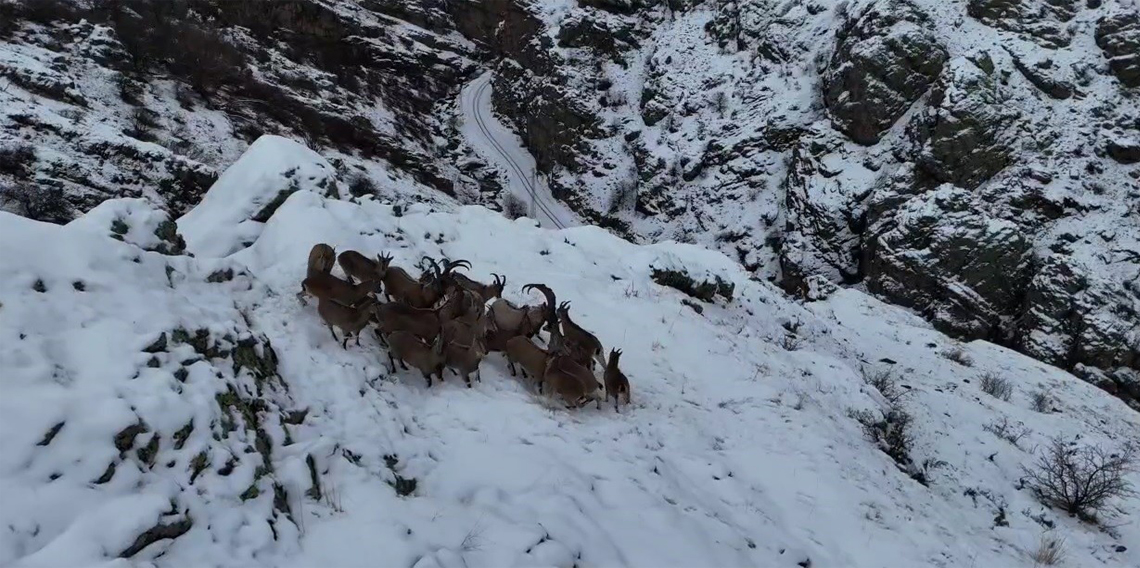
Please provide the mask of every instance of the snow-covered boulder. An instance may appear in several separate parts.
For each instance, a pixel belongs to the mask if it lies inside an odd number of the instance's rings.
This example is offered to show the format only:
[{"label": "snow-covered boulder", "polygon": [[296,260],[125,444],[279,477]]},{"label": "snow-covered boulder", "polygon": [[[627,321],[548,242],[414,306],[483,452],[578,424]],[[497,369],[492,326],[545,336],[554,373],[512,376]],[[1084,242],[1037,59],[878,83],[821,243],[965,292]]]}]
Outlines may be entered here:
[{"label": "snow-covered boulder", "polygon": [[177,220],[179,231],[186,240],[188,250],[197,256],[224,257],[250,245],[260,233],[264,223],[291,194],[304,189],[326,195],[337,194],[335,169],[320,155],[297,142],[277,136],[265,135],[253,143],[240,158],[221,175],[196,207]]},{"label": "snow-covered boulder", "polygon": [[81,217],[68,224],[71,228],[90,231],[101,236],[109,235],[113,238],[130,243],[146,250],[167,254],[181,254],[186,248],[185,242],[179,234],[177,225],[166,211],[158,209],[146,199],[138,198],[120,198],[105,201]]},{"label": "snow-covered boulder", "polygon": [[1140,87],[1140,16],[1133,7],[1131,11],[1126,9],[1112,15],[1101,18],[1097,23],[1095,35],[1096,42],[1109,60],[1109,67],[1125,87],[1134,88]]}]

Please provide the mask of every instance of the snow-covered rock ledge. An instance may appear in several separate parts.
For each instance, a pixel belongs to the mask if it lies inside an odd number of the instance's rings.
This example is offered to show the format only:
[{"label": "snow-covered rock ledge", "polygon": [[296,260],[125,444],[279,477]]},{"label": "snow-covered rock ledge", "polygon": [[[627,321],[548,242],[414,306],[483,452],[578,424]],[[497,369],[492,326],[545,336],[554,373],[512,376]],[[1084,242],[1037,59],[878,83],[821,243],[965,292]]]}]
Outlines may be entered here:
[{"label": "snow-covered rock ledge", "polygon": [[[808,566],[944,565],[1031,566],[1041,539],[1061,535],[1071,566],[1140,566],[1136,499],[1116,503],[1127,513],[1113,536],[1040,504],[1018,481],[1052,436],[1110,448],[1140,432],[1140,417],[1111,396],[1057,369],[983,342],[957,344],[912,314],[847,289],[811,304],[796,304],[719,253],[673,242],[638,247],[591,226],[553,232],[473,206],[451,212],[333,199],[304,184],[261,222],[253,219],[288,171],[309,172],[308,156],[276,154],[272,167],[250,157],[229,169],[200,207],[177,221],[193,257],[163,254],[149,237],[164,218],[140,202],[116,201],[62,228],[0,213],[0,565],[435,566]],[[535,302],[518,291],[525,282],[546,282],[607,347],[621,348],[634,396],[629,410],[561,410],[511,378],[498,354],[483,361],[483,382],[468,390],[454,377],[428,391],[417,374],[386,374],[384,353],[370,333],[346,351],[333,342],[314,310],[295,299],[309,247],[317,241],[370,253],[390,250],[408,268],[424,254],[470,259],[472,277],[506,274],[509,300]],[[927,475],[923,486],[866,438],[852,411],[886,411],[885,398],[862,380],[876,371],[891,371],[908,394],[902,406],[914,417],[910,458]],[[701,314],[680,302],[692,298],[653,282],[653,268],[683,269],[695,278],[720,278],[734,286],[733,300],[701,303]],[[1010,381],[1009,401],[983,394],[978,383],[988,373]],[[1028,431],[1015,445],[985,428],[1005,420]],[[1051,399],[1045,413],[1032,409],[1038,391]]]}]

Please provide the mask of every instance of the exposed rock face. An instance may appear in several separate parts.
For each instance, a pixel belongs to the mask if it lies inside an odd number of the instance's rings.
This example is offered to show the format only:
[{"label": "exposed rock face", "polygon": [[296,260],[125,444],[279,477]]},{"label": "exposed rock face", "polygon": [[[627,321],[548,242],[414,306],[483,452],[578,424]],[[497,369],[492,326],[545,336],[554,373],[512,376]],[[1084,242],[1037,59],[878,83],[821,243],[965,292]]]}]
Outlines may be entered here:
[{"label": "exposed rock face", "polygon": [[869,288],[899,303],[919,309],[940,329],[968,338],[1002,340],[1009,335],[1008,322],[1019,312],[1023,293],[1032,275],[1031,243],[1013,223],[986,216],[967,190],[947,185],[908,201],[888,219],[876,219],[868,237],[867,283]]},{"label": "exposed rock face", "polygon": [[928,108],[913,119],[907,134],[920,149],[915,161],[924,172],[939,182],[952,183],[968,189],[975,188],[998,173],[1012,161],[1012,152],[1007,132],[1019,116],[1019,112],[1009,102],[1009,97],[995,75],[964,59],[958,59],[951,64],[932,89]]},{"label": "exposed rock face", "polygon": [[843,180],[828,170],[821,162],[839,147],[838,141],[832,140],[830,145],[825,144],[821,135],[806,140],[793,150],[785,183],[787,215],[785,238],[780,251],[780,259],[785,288],[806,294],[809,276],[822,275],[837,283],[855,283],[860,277],[859,261],[861,225],[863,221],[858,196],[852,196],[843,190]]},{"label": "exposed rock face", "polygon": [[1109,60],[1109,67],[1124,86],[1131,88],[1140,87],[1140,15],[1134,11],[1120,13],[1100,19],[1097,24],[1095,35],[1096,42]]},{"label": "exposed rock face", "polygon": [[827,71],[823,77],[824,100],[833,124],[857,143],[870,145],[879,141],[881,133],[895,123],[941,73],[947,54],[928,28],[930,23],[927,17],[909,2],[898,1],[871,4],[855,17],[851,17],[837,35],[837,46]]},{"label": "exposed rock face", "polygon": [[[145,196],[159,202],[177,216],[195,204],[217,176],[218,167],[230,164],[249,142],[266,132],[304,138],[310,147],[337,155],[337,166],[365,170],[372,161],[385,162],[415,182],[446,192],[453,191],[454,172],[441,155],[437,133],[445,127],[436,115],[437,102],[454,94],[472,68],[464,47],[449,35],[455,30],[435,9],[396,2],[344,3],[303,0],[257,3],[204,0],[126,0],[119,2],[33,4],[5,3],[0,8],[0,77],[7,77],[0,94],[0,147],[8,138],[33,140],[40,150],[33,165],[9,179],[16,184],[61,189],[75,211],[87,211],[107,198]],[[390,13],[440,29],[430,31],[389,18]]]},{"label": "exposed rock face", "polygon": [[970,0],[968,7],[969,15],[988,25],[996,28],[1023,34],[1041,45],[1052,48],[1067,46],[1071,41],[1071,34],[1066,25],[1075,15],[1079,7],[1079,0]]},{"label": "exposed rock face", "polygon": [[1140,328],[1136,323],[1140,318],[1140,291],[1131,288],[1137,283],[1113,283],[1091,275],[1088,267],[1063,255],[1049,256],[1034,277],[1026,293],[1024,314],[1020,322],[1025,327],[1018,343],[1025,352],[1043,361],[1067,368],[1091,367],[1081,374],[1099,384],[1107,381],[1113,391],[1140,409]]}]

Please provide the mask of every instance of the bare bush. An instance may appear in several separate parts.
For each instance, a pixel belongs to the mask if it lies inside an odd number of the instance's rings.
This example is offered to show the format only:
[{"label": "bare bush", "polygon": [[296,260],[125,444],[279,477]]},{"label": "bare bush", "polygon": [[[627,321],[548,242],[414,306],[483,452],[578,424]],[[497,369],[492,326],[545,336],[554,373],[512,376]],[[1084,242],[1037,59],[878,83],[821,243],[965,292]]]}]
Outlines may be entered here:
[{"label": "bare bush", "polygon": [[1064,560],[1065,554],[1065,542],[1064,538],[1048,532],[1042,535],[1037,548],[1033,553],[1031,557],[1035,566],[1052,566],[1060,564]]},{"label": "bare bush", "polygon": [[0,186],[0,206],[10,207],[14,206],[19,214],[34,220],[58,224],[65,224],[73,219],[71,204],[67,200],[61,187],[45,186],[20,185],[9,187]]},{"label": "bare bush", "polygon": [[34,149],[28,144],[20,143],[0,146],[0,173],[3,173],[16,176],[27,173],[31,168],[36,158]]},{"label": "bare bush", "polygon": [[910,428],[914,418],[902,408],[895,407],[882,414],[867,410],[853,412],[852,417],[860,423],[866,436],[878,446],[885,453],[901,465],[908,467],[913,463],[909,453],[914,440]]},{"label": "bare bush", "polygon": [[1042,413],[1046,413],[1052,411],[1052,397],[1043,389],[1035,392],[1032,396],[1032,402],[1031,406],[1033,410]]},{"label": "bare bush", "polygon": [[637,184],[636,180],[629,179],[618,182],[610,199],[608,210],[608,214],[614,214],[626,209],[630,208],[635,204],[637,196]]},{"label": "bare bush", "polygon": [[904,387],[900,386],[897,379],[890,370],[873,371],[869,373],[864,369],[863,376],[864,382],[877,390],[891,406],[896,406],[904,400],[911,392]]},{"label": "bare bush", "polygon": [[364,174],[358,174],[351,177],[348,181],[348,189],[351,195],[357,197],[361,197],[367,195],[375,195],[378,191],[375,184],[370,177]]},{"label": "bare bush", "polygon": [[986,373],[982,375],[980,384],[982,391],[996,398],[1008,402],[1012,396],[1013,390],[1012,384],[1008,380],[991,373]]},{"label": "bare bush", "polygon": [[1021,439],[1032,432],[1029,428],[1020,423],[1011,423],[1007,417],[1003,417],[1002,419],[983,426],[985,430],[992,433],[996,436],[1018,447]]},{"label": "bare bush", "polygon": [[1053,439],[1032,468],[1025,469],[1025,485],[1033,491],[1043,503],[1063,510],[1086,521],[1096,521],[1101,516],[1115,516],[1117,510],[1112,506],[1115,500],[1138,495],[1125,476],[1136,469],[1136,447],[1128,443],[1115,453],[1098,446],[1078,446],[1075,441],[1070,443],[1058,437]]},{"label": "bare bush", "polygon": [[513,194],[508,192],[503,196],[503,210],[506,217],[512,220],[528,216],[529,208],[525,201]]}]

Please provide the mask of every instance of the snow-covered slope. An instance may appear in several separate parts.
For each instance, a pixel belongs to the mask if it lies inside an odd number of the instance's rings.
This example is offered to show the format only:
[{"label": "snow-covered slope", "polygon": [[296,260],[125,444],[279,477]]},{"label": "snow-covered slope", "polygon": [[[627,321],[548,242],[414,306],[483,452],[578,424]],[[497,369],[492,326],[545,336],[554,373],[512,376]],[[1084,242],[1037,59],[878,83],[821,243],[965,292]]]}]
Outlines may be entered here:
[{"label": "snow-covered slope", "polygon": [[[180,219],[184,233],[212,230],[210,246],[192,258],[150,251],[159,241],[146,236],[164,214],[148,214],[141,200],[111,200],[88,216],[59,227],[0,212],[0,525],[0,565],[437,566],[1029,566],[1042,538],[1061,536],[1071,566],[1140,565],[1139,501],[1126,499],[1115,536],[1043,507],[1018,482],[1038,446],[1054,435],[1111,448],[1140,432],[1140,418],[1120,401],[1064,372],[986,342],[956,343],[910,313],[849,289],[808,304],[795,303],[718,252],[675,242],[636,246],[593,226],[552,232],[475,206],[446,211],[335,199],[302,176],[296,189],[254,232],[237,229],[250,221],[208,204]],[[510,300],[535,302],[518,291],[525,282],[547,282],[607,347],[624,349],[623,368],[633,384],[632,407],[567,411],[511,378],[498,354],[483,361],[483,381],[468,390],[454,376],[429,390],[414,372],[387,373],[384,352],[370,333],[343,351],[314,312],[295,298],[309,248],[316,241],[370,253],[389,251],[407,268],[425,254],[470,259],[473,277],[506,274]],[[903,405],[914,416],[911,474],[924,473],[922,485],[866,439],[852,411],[882,412],[887,402],[861,378],[877,370],[892,370],[909,394]],[[654,282],[653,270],[683,270],[693,277],[732,283],[732,301],[699,302]],[[983,373],[996,373],[1014,385],[1009,402],[991,398],[978,388]],[[1005,418],[1031,431],[1015,446],[984,428]],[[263,161],[242,159],[222,179],[258,179]],[[242,202],[268,202],[281,188],[254,183]],[[1030,398],[1041,389],[1053,398],[1053,412],[1032,411]],[[322,158],[297,152],[298,172],[316,168]]]}]

